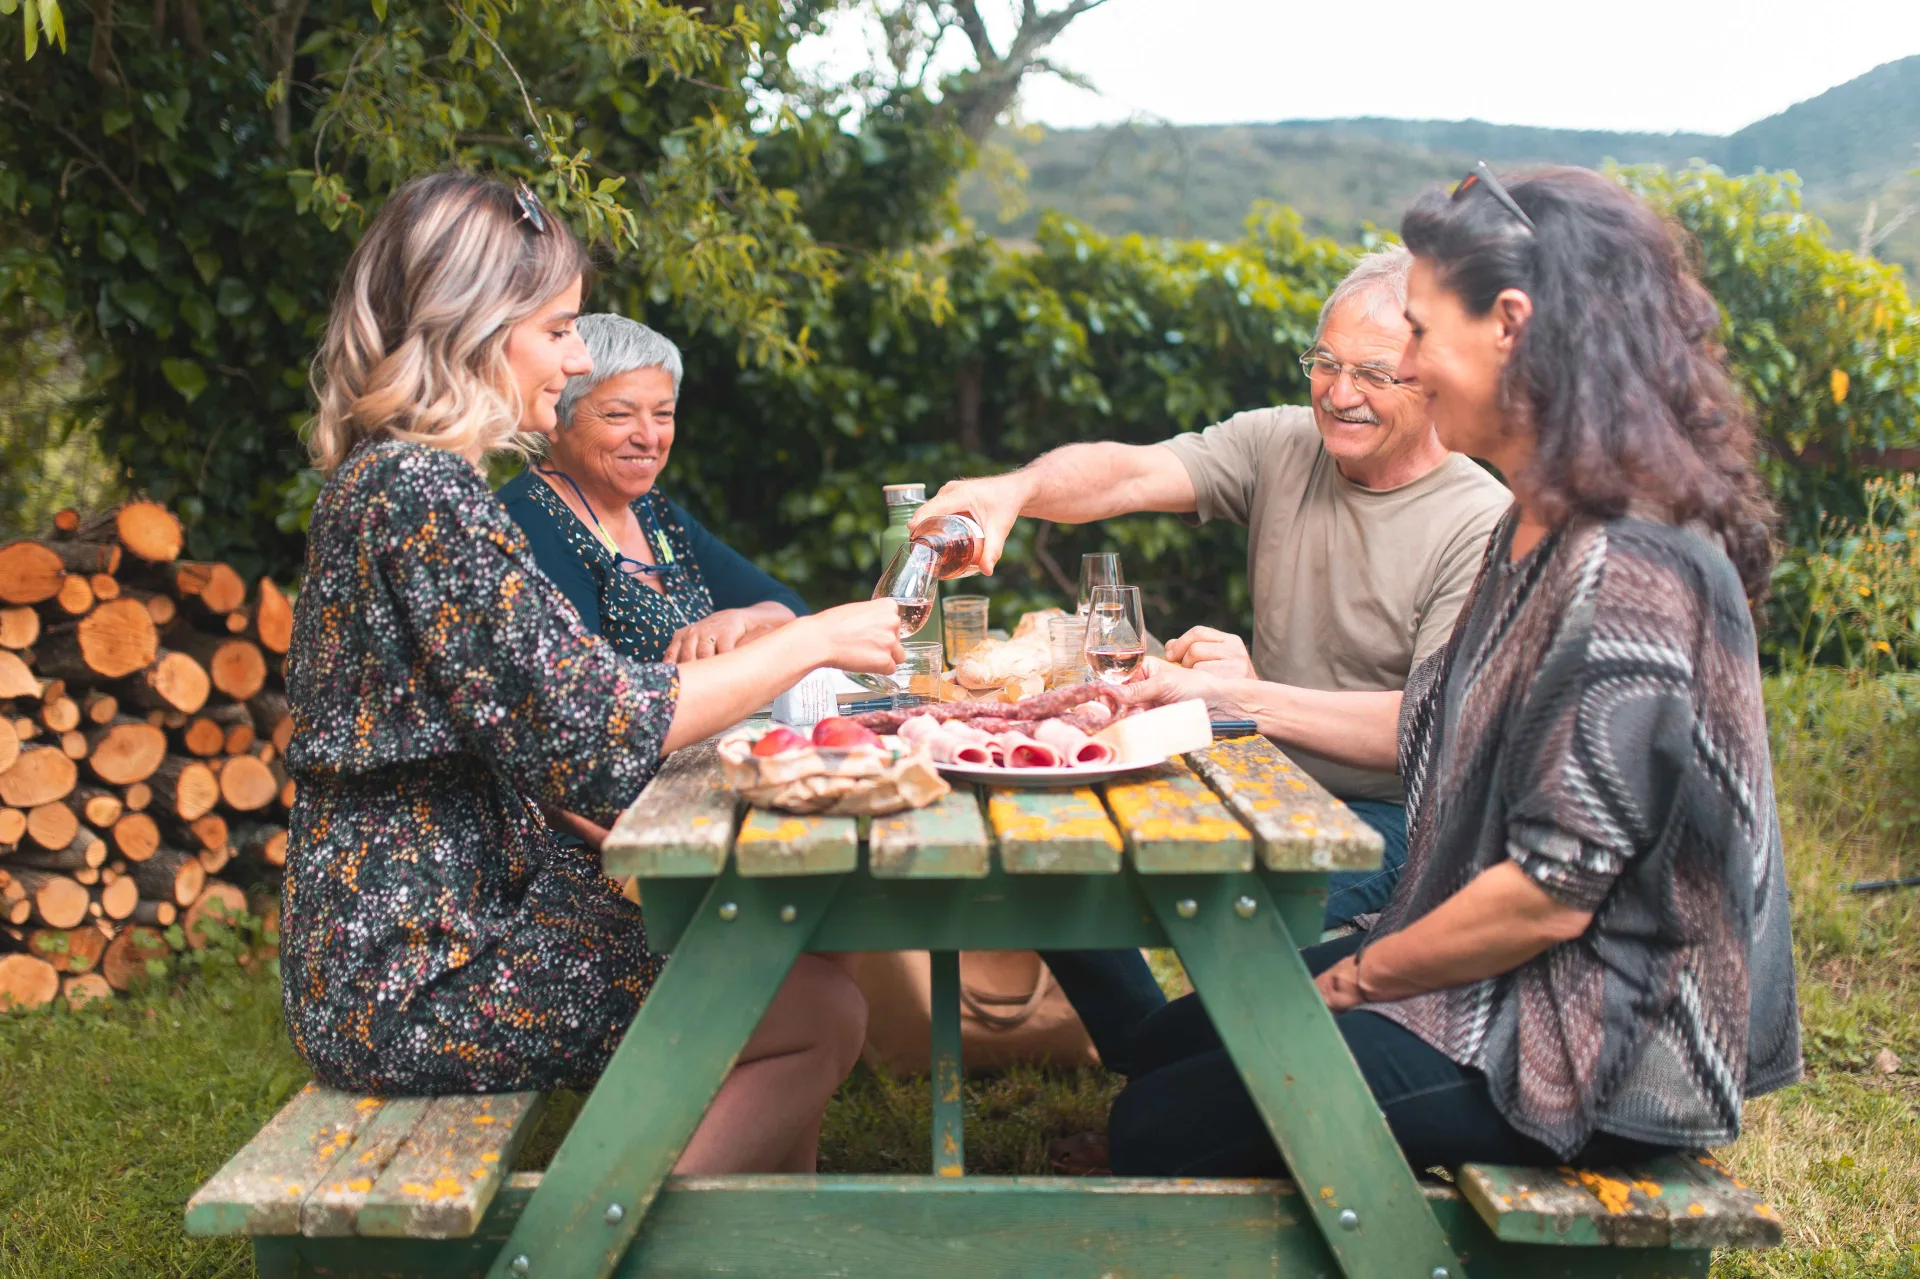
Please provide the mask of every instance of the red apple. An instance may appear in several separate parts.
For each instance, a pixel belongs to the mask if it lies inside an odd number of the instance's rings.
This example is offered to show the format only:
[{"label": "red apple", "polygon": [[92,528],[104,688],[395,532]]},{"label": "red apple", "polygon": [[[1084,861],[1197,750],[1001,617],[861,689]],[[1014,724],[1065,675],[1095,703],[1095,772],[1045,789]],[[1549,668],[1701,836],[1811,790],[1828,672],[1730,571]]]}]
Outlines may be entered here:
[{"label": "red apple", "polygon": [[751,754],[758,757],[768,757],[807,745],[807,739],[790,728],[776,725],[760,738],[751,749]]},{"label": "red apple", "polygon": [[821,720],[814,728],[812,736],[813,745],[821,747],[842,748],[868,745],[877,747],[880,743],[879,735],[849,718],[836,716]]}]

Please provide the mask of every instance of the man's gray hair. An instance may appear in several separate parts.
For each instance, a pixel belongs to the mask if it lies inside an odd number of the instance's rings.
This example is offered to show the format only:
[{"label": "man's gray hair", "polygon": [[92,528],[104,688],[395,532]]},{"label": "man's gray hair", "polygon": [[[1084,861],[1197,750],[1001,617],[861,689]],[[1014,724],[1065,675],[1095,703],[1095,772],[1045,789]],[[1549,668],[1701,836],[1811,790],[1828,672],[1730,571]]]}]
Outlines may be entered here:
[{"label": "man's gray hair", "polygon": [[597,313],[578,316],[574,326],[584,342],[594,367],[588,375],[571,377],[557,400],[556,413],[560,428],[570,428],[578,402],[605,380],[640,369],[661,368],[670,373],[676,398],[679,394],[683,373],[682,355],[676,345],[662,334],[629,318],[611,313]]},{"label": "man's gray hair", "polygon": [[1402,316],[1406,306],[1410,271],[1413,259],[1411,253],[1403,246],[1389,245],[1367,253],[1329,295],[1320,312],[1314,337],[1317,346],[1332,313],[1346,302],[1359,300],[1366,302],[1368,318],[1380,322]]}]

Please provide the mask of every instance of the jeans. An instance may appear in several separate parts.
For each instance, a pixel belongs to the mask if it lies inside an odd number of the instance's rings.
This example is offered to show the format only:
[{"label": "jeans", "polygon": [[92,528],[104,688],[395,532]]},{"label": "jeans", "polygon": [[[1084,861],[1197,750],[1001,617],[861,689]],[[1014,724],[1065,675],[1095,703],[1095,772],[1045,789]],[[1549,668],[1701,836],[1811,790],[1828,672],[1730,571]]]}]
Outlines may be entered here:
[{"label": "jeans", "polygon": [[1356,915],[1377,913],[1384,907],[1405,866],[1407,851],[1406,809],[1404,805],[1372,800],[1357,799],[1344,801],[1357,817],[1381,834],[1385,842],[1383,861],[1378,870],[1336,872],[1330,875],[1323,927],[1329,930],[1349,926]]},{"label": "jeans", "polygon": [[1038,952],[1085,1027],[1106,1069],[1122,1074],[1130,1073],[1129,1046],[1134,1033],[1149,1016],[1166,1006],[1167,1000],[1140,951],[1132,949]]},{"label": "jeans", "polygon": [[[1279,1152],[1196,995],[1172,1002],[1142,1023],[1131,1047],[1133,1075],[1113,1106],[1109,1124],[1110,1166],[1116,1176],[1272,1177],[1289,1175]],[[1416,1170],[1474,1162],[1553,1166],[1564,1162],[1544,1146],[1513,1129],[1494,1106],[1483,1074],[1455,1063],[1392,1021],[1368,1011],[1349,1011],[1334,1019],[1403,1152]],[[1598,1133],[1575,1160],[1582,1163],[1631,1163],[1665,1150]],[[1315,975],[1357,949],[1364,938],[1352,936],[1304,949],[1301,956]]]}]

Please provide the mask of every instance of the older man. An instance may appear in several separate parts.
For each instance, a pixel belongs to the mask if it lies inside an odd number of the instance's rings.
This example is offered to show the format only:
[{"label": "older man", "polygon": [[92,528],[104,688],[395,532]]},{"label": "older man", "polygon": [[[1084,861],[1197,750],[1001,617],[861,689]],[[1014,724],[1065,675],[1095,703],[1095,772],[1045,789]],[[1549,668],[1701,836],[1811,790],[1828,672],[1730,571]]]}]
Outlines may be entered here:
[{"label": "older man", "polygon": [[[1502,485],[1467,458],[1447,452],[1432,429],[1422,391],[1394,376],[1411,331],[1403,315],[1410,255],[1393,247],[1366,256],[1326,300],[1314,345],[1301,359],[1310,376],[1312,404],[1248,410],[1210,428],[1146,447],[1094,442],[1061,448],[1006,476],[949,483],[919,515],[970,512],[987,532],[989,569],[1019,515],[1077,524],[1145,510],[1230,519],[1248,526],[1254,630],[1251,654],[1238,636],[1198,627],[1168,644],[1168,655],[1186,670],[1162,668],[1155,692],[1203,695],[1216,710],[1247,717],[1387,839],[1387,861],[1381,872],[1335,878],[1326,918],[1333,927],[1383,905],[1405,856],[1405,809],[1397,768],[1397,721],[1402,689],[1412,668],[1444,643],[1479,567],[1487,537],[1511,498]],[[1079,983],[1054,965],[1070,995]]]}]

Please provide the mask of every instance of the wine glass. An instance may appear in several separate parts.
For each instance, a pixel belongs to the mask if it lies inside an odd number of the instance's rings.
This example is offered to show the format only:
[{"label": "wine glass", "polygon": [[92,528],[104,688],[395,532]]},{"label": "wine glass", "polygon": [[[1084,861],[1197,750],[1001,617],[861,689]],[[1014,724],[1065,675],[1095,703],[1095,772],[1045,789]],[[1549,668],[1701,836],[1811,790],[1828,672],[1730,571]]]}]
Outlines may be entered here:
[{"label": "wine glass", "polygon": [[891,597],[899,608],[898,633],[903,639],[919,631],[927,622],[932,612],[937,584],[935,557],[930,548],[915,542],[907,542],[898,549],[877,584],[872,599]]},{"label": "wine glass", "polygon": [[1098,585],[1091,589],[1085,643],[1086,662],[1095,678],[1113,685],[1125,684],[1141,668],[1145,655],[1145,633],[1139,587],[1120,585]]},{"label": "wine glass", "polygon": [[1089,610],[1093,589],[1098,586],[1124,584],[1118,553],[1083,553],[1080,574],[1077,611],[1080,616],[1086,616]]}]

